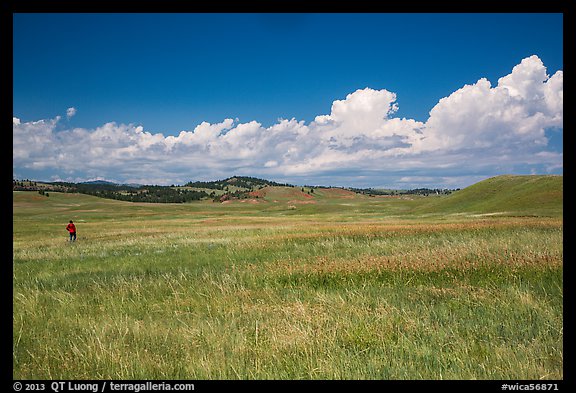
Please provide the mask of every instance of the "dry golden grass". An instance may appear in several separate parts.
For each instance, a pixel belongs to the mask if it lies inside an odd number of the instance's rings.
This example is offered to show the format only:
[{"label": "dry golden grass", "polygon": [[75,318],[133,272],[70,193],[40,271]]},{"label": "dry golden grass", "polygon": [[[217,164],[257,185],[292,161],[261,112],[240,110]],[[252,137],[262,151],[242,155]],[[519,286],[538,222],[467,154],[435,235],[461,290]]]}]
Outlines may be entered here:
[{"label": "dry golden grass", "polygon": [[[300,204],[296,210],[259,211],[260,207],[240,204],[221,205],[155,206],[89,200],[80,204],[74,197],[54,195],[54,204],[78,203],[62,214],[63,206],[29,208],[21,205],[16,206],[13,260],[13,377],[57,379],[534,379],[561,379],[563,375],[562,285],[563,233],[562,218],[484,216],[409,217],[386,216],[367,204],[358,217],[349,212],[300,214],[301,209],[316,207]],[[78,243],[68,245],[61,220],[74,212],[81,216]]]}]

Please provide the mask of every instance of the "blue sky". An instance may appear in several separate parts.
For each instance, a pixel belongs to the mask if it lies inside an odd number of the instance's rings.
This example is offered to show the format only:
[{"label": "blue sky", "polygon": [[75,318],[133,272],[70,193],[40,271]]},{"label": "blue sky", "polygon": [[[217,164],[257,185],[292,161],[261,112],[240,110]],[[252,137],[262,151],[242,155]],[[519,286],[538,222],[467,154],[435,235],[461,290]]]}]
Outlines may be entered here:
[{"label": "blue sky", "polygon": [[[500,173],[562,174],[563,14],[383,14],[202,14],[13,14],[13,87],[14,145],[13,176],[20,178],[79,181],[99,178],[116,181],[167,184],[220,178],[238,174],[303,184],[406,188],[424,186],[461,187]],[[509,75],[508,82],[499,87],[499,79]],[[483,119],[480,124],[467,125],[473,119]],[[497,147],[488,143],[499,139]]]}]

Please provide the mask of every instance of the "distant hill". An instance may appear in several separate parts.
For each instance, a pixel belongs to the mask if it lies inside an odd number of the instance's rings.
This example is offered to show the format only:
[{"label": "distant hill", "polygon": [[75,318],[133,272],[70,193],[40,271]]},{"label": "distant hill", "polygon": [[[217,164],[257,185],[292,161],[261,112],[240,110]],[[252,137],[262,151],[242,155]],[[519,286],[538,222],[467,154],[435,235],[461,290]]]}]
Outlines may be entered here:
[{"label": "distant hill", "polygon": [[[60,182],[49,183],[13,180],[13,191],[49,191],[82,193],[100,197],[135,202],[166,203],[183,203],[201,200],[212,200],[216,202],[240,201],[247,202],[282,202],[290,205],[327,203],[363,197],[374,196],[373,190],[348,189],[328,187],[295,186],[251,177],[234,176],[226,179],[207,182],[190,182],[183,186],[119,185],[111,182],[99,180],[77,184]],[[416,194],[422,194],[403,212],[415,214],[447,215],[462,214],[524,216],[561,216],[563,212],[563,175],[503,175],[487,179],[461,190],[418,189]],[[397,198],[411,191],[395,191],[390,195]]]},{"label": "distant hill", "polygon": [[443,198],[431,199],[428,203],[421,205],[414,209],[414,213],[444,213],[448,214],[463,213],[516,215],[553,216],[563,215],[563,176],[559,175],[503,175],[487,179],[463,189]]},{"label": "distant hill", "polygon": [[142,184],[132,183],[123,183],[121,184],[109,181],[101,180],[95,180],[93,181],[89,181],[78,183],[78,184],[82,185],[86,185],[91,186],[89,185],[103,186],[122,187],[126,187],[137,188],[143,186]]},{"label": "distant hill", "polygon": [[223,190],[232,187],[235,189],[251,190],[268,186],[284,186],[293,187],[289,184],[283,184],[272,181],[252,177],[242,176],[234,176],[223,180],[209,181],[206,182],[200,181],[189,182],[184,185],[188,187],[206,189]]},{"label": "distant hill", "polygon": [[116,183],[108,181],[100,180],[95,180],[93,181],[88,181],[79,183],[79,184],[92,185],[117,185]]},{"label": "distant hill", "polygon": [[276,186],[266,186],[257,191],[251,192],[247,196],[261,198],[267,201],[274,202],[286,202],[293,203],[312,202],[314,199],[313,189],[307,188],[305,192],[303,188],[298,187]]}]

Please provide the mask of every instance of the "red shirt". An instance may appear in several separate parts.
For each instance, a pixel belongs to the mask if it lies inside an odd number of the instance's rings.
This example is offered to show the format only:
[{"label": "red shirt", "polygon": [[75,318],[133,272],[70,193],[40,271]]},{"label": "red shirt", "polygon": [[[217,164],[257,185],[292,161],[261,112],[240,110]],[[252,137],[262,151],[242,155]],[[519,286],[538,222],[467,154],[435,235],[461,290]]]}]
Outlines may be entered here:
[{"label": "red shirt", "polygon": [[76,231],[75,225],[73,223],[69,223],[66,228],[66,230],[70,232],[71,233],[75,233]]}]

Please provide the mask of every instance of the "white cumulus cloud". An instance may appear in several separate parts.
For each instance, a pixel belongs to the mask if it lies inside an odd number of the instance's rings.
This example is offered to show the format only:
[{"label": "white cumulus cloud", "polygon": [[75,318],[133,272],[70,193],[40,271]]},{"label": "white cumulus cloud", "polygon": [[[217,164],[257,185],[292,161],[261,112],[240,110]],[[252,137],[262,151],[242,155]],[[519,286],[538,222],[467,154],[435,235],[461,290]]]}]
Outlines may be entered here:
[{"label": "white cumulus cloud", "polygon": [[430,117],[426,123],[426,134],[430,140],[423,146],[423,150],[476,148],[525,148],[548,144],[545,132],[545,128],[562,127],[563,113],[563,71],[558,71],[550,78],[546,73],[546,69],[538,56],[532,56],[525,59],[518,65],[514,67],[511,73],[499,79],[498,84],[493,87],[487,79],[483,78],[471,85],[467,85],[441,100],[430,112]]},{"label": "white cumulus cloud", "polygon": [[68,119],[69,119],[75,115],[77,111],[76,108],[72,107],[70,107],[69,109],[68,107],[66,114]]},{"label": "white cumulus cloud", "polygon": [[[239,173],[283,179],[332,177],[350,183],[355,176],[377,185],[377,179],[396,174],[399,185],[409,179],[440,179],[447,184],[465,170],[477,177],[479,172],[495,173],[525,166],[540,166],[554,171],[562,167],[562,153],[547,150],[546,130],[553,129],[562,133],[563,115],[563,71],[558,71],[550,76],[541,60],[536,55],[524,59],[494,85],[485,78],[464,86],[443,98],[432,108],[426,121],[394,117],[399,107],[396,94],[385,89],[363,88],[349,94],[343,99],[334,101],[329,114],[318,115],[310,124],[294,119],[282,119],[268,128],[256,121],[242,123],[229,117],[218,123],[203,122],[189,131],[185,130],[174,136],[150,132],[140,125],[108,123],[94,129],[77,128],[60,131],[55,128],[61,117],[25,123],[13,116],[13,170],[49,168],[62,177],[67,174],[88,178],[107,177],[129,182],[168,184],[197,179],[212,179]],[[67,118],[73,117],[77,110],[72,107],[67,110]]]}]

